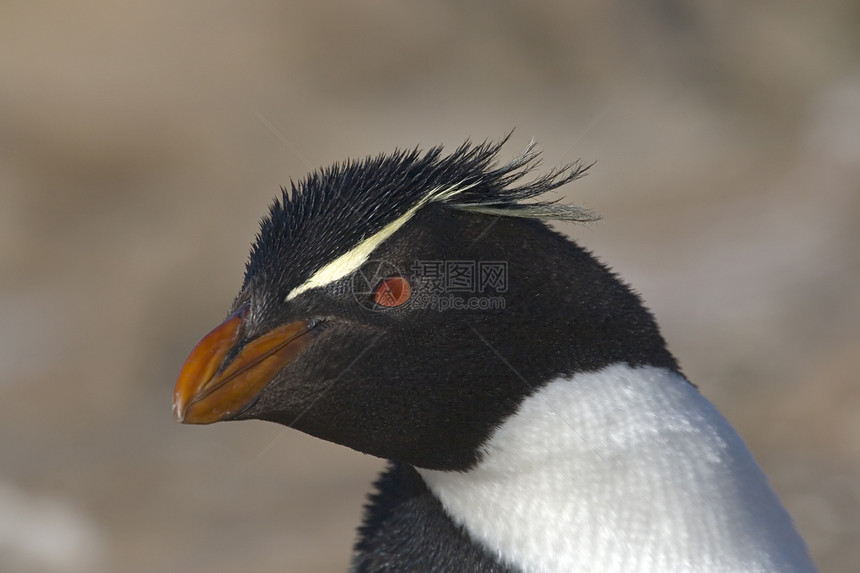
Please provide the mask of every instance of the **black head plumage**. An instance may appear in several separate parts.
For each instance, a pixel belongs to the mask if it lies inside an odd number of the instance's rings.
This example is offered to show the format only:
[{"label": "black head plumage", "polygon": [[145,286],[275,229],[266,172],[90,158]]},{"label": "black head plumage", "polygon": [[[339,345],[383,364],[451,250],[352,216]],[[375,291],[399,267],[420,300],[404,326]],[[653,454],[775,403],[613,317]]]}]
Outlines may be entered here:
[{"label": "black head plumage", "polygon": [[312,172],[303,180],[282,191],[282,196],[271,205],[269,215],[263,220],[246,269],[246,282],[254,277],[280,289],[270,294],[283,298],[292,289],[306,281],[321,265],[335,259],[398,219],[430,204],[443,204],[453,209],[527,218],[590,221],[598,219],[593,213],[577,206],[560,204],[554,201],[525,202],[583,176],[588,167],[577,163],[553,170],[530,182],[521,182],[540,162],[539,153],[533,141],[519,157],[501,166],[497,165],[498,154],[508,137],[498,142],[486,142],[476,145],[466,142],[449,155],[443,155],[443,147],[436,146],[423,153],[418,148],[346,162]]}]

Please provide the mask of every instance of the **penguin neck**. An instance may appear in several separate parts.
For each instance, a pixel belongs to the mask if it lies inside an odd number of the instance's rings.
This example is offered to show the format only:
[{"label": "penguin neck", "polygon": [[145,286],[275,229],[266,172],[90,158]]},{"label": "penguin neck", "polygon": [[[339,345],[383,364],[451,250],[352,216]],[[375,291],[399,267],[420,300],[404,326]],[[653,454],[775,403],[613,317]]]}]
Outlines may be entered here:
[{"label": "penguin neck", "polygon": [[382,571],[408,571],[412,573],[462,573],[468,571],[480,571],[486,573],[522,573],[519,569],[500,562],[496,553],[477,542],[460,526],[452,521],[437,497],[432,494],[412,465],[393,462],[376,483],[376,492],[370,496],[353,554],[350,573],[368,573]]},{"label": "penguin neck", "polygon": [[815,570],[787,514],[740,437],[708,401],[680,375],[664,368],[617,365],[552,381],[531,396],[490,436],[477,467],[465,472],[417,470],[452,519],[499,560],[525,572],[587,571],[618,572],[745,570],[790,572]]}]

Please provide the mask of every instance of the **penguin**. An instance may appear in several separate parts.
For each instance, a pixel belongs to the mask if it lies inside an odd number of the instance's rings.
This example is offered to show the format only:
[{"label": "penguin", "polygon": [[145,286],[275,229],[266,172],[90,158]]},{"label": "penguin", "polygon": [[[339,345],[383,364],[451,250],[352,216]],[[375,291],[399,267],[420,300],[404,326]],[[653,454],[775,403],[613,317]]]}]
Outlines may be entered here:
[{"label": "penguin", "polygon": [[201,340],[186,359],[175,386],[173,408],[178,421],[191,424],[254,419],[274,422],[389,461],[368,500],[351,559],[350,572],[518,573],[711,572],[802,573],[817,571],[805,543],[739,434],[684,375],[640,297],[595,256],[547,225],[553,220],[594,221],[593,212],[549,199],[547,194],[583,176],[588,168],[579,162],[536,175],[541,155],[533,143],[513,161],[498,160],[506,138],[498,142],[466,143],[447,155],[441,147],[406,150],[345,162],[313,172],[273,202],[251,249],[242,285],[224,321]]}]

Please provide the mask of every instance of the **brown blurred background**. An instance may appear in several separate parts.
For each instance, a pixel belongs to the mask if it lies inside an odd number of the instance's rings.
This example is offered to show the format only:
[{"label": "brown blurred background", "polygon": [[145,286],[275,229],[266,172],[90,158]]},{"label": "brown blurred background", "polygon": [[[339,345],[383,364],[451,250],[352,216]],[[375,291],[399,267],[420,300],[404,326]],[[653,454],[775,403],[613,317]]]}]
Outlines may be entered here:
[{"label": "brown blurred background", "polygon": [[187,352],[224,314],[239,286],[249,245],[277,187],[333,161],[407,147],[497,138],[516,128],[506,154],[513,157],[534,135],[545,150],[545,167],[580,158],[597,163],[587,178],[564,189],[566,198],[600,211],[605,221],[589,227],[561,227],[617,269],[649,301],[685,371],[741,431],[789,508],[823,572],[854,572],[860,559],[860,282],[860,2],[619,0],[556,3],[371,1],[297,2],[3,2],[0,11],[0,571],[13,572],[344,572],[365,492],[382,462],[275,426],[252,422],[186,428],[173,422],[170,406],[173,381]]}]

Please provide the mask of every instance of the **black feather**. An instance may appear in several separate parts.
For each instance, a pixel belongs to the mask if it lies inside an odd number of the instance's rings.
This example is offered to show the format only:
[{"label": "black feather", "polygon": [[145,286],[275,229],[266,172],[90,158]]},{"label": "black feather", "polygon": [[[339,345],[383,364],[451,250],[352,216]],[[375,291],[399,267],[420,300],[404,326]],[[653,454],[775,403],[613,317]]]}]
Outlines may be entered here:
[{"label": "black feather", "polygon": [[498,142],[464,143],[449,155],[443,157],[441,145],[422,153],[418,148],[368,158],[358,161],[352,160],[313,172],[289,190],[283,189],[281,198],[275,200],[261,226],[247,265],[245,287],[250,276],[280,286],[279,292],[269,294],[284,298],[290,290],[302,284],[324,265],[349,251],[363,240],[373,235],[417,206],[441,203],[456,209],[502,216],[589,221],[597,219],[593,213],[578,207],[550,201],[523,203],[583,176],[588,167],[577,163],[553,170],[531,182],[519,184],[525,176],[540,164],[539,153],[533,141],[520,156],[505,165],[496,166],[498,155],[509,136]]}]

